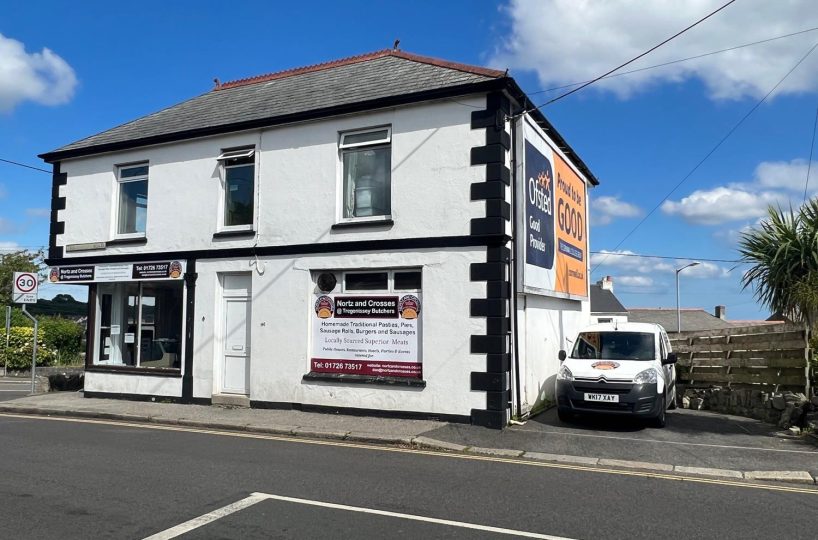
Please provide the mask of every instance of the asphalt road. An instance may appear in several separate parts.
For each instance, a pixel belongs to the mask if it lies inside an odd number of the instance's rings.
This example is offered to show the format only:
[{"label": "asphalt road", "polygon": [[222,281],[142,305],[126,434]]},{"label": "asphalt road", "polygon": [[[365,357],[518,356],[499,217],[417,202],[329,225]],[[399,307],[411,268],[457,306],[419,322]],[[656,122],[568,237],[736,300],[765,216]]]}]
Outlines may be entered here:
[{"label": "asphalt road", "polygon": [[31,389],[31,381],[24,379],[18,379],[4,378],[0,377],[0,401],[7,401],[28,395]]},{"label": "asphalt road", "polygon": [[[645,476],[640,474],[597,471],[367,447],[330,442],[312,444],[252,435],[228,436],[171,429],[153,429],[111,424],[0,416],[0,538],[144,538],[165,531],[163,538],[514,538],[514,531],[583,539],[612,538],[816,538],[817,488],[783,485],[774,488]],[[199,517],[196,528],[184,524]]]}]

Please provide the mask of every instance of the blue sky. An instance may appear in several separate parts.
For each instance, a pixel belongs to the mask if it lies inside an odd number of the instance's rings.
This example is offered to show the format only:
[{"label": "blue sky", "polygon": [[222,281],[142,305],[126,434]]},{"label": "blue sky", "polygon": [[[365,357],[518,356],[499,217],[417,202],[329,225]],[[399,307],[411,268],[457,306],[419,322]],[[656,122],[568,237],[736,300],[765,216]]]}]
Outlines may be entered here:
[{"label": "blue sky", "polygon": [[[0,17],[0,157],[46,168],[35,155],[210,90],[214,76],[223,81],[310,64],[389,47],[399,37],[403,50],[452,60],[506,68],[529,93],[591,78],[647,49],[722,4],[708,0],[655,0],[647,10],[639,1],[586,2],[531,0],[484,2],[467,1],[319,2],[304,10],[299,4],[260,2],[46,2],[18,4]],[[593,280],[612,274],[617,295],[627,307],[675,306],[674,268],[691,260],[736,259],[735,240],[741,230],[758,222],[768,203],[801,204],[818,98],[818,51],[808,57],[724,144],[618,247],[619,243],[762,97],[818,42],[818,31],[609,79],[542,109],[602,182],[592,193],[591,251],[618,251],[610,256],[595,254]],[[818,13],[807,0],[739,0],[718,15],[630,67],[640,68],[818,27]],[[0,163],[0,249],[47,245],[50,175]],[[741,268],[729,262],[707,261],[683,272],[683,306],[708,308],[725,303],[730,319],[754,319],[768,315],[740,285]],[[676,260],[625,257],[621,253],[680,257]],[[531,95],[538,104],[559,93],[554,91]],[[818,190],[818,170],[812,170],[810,194]]]}]

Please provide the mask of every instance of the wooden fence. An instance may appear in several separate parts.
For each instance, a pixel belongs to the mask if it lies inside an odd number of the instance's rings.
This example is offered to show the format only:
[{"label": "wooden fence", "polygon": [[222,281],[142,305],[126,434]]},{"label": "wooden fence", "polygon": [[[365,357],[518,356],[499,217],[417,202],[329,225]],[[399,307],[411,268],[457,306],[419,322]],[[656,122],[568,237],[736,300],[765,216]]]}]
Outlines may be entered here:
[{"label": "wooden fence", "polygon": [[771,391],[791,390],[809,395],[809,349],[807,333],[803,327],[789,324],[777,324],[677,333],[669,333],[673,351],[678,355],[677,373],[681,383],[698,386],[708,386],[712,385],[738,387],[750,386]]}]

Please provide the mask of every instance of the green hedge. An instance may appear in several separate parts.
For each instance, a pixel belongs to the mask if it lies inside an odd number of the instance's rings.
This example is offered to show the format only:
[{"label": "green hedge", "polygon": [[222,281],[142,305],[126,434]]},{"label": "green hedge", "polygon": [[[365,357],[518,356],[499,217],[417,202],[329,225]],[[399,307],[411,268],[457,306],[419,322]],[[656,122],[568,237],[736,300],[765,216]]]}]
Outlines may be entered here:
[{"label": "green hedge", "polygon": [[84,332],[81,326],[77,323],[71,320],[58,317],[44,317],[39,324],[39,330],[44,333],[44,343],[51,349],[59,351],[60,357],[68,358],[78,356],[82,351],[82,341]]},{"label": "green hedge", "polygon": [[[30,368],[31,364],[33,335],[33,328],[25,327],[12,327],[10,330],[8,350],[5,346],[6,337],[2,327],[0,331],[0,365],[4,365],[9,369],[23,369]],[[37,366],[46,366],[54,364],[57,358],[56,349],[48,346],[45,333],[41,328],[38,333],[38,345]]]}]

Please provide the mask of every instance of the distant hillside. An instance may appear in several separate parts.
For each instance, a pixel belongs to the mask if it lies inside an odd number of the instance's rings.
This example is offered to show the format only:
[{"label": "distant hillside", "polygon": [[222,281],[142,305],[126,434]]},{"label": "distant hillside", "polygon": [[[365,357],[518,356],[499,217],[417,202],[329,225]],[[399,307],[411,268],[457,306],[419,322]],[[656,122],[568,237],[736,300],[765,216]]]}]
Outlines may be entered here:
[{"label": "distant hillside", "polygon": [[87,316],[87,303],[78,301],[68,294],[58,294],[52,300],[39,299],[36,304],[27,307],[28,311],[34,315],[53,316],[63,316],[61,317],[77,320]]}]

